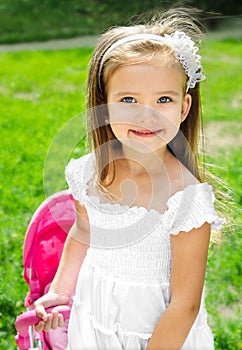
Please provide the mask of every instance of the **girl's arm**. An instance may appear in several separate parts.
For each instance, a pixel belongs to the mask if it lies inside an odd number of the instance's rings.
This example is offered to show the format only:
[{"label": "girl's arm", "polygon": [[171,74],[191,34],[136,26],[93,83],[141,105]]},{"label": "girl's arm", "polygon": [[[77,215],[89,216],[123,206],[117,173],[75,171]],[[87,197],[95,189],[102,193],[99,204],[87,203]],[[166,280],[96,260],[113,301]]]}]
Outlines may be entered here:
[{"label": "girl's arm", "polygon": [[205,275],[207,260],[207,256],[210,237],[210,225],[206,223],[198,229],[194,229],[187,233],[182,231],[177,235],[172,235],[171,239],[172,243],[172,256],[171,279],[171,301],[168,307],[159,320],[148,344],[147,350],[180,350],[185,341],[199,311]]},{"label": "girl's arm", "polygon": [[[61,259],[55,276],[52,282],[48,293],[41,297],[35,303],[36,314],[44,321],[38,322],[40,323],[34,327],[39,332],[43,330],[47,331],[51,328],[55,329],[59,326],[64,326],[64,321],[62,315],[53,311],[52,314],[47,314],[44,308],[64,304],[69,304],[75,288],[79,271],[86,254],[90,242],[89,225],[87,214],[85,208],[76,203],[76,220],[70,231],[65,243]],[[72,238],[72,236],[78,238]]]}]

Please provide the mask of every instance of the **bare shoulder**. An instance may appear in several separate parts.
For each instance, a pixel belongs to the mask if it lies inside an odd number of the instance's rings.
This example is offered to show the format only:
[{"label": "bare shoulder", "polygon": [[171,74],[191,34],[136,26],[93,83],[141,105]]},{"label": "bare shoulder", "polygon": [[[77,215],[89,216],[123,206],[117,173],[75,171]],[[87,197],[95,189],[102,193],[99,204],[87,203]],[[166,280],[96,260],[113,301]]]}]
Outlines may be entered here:
[{"label": "bare shoulder", "polygon": [[70,236],[81,242],[89,245],[90,241],[90,228],[88,216],[85,207],[78,202],[80,201],[75,201],[76,211],[76,219],[74,224],[69,232],[69,236]]}]

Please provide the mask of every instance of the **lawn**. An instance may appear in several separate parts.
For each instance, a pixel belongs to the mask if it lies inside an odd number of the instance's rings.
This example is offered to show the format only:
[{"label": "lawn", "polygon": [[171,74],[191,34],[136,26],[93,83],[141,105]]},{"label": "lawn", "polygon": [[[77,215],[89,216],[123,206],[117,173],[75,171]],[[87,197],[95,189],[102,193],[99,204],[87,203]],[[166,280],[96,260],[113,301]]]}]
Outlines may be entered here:
[{"label": "lawn", "polygon": [[[65,164],[71,152],[76,157],[85,152],[85,123],[83,116],[85,101],[87,67],[92,48],[71,49],[73,50],[8,53],[0,55],[0,101],[1,111],[0,122],[1,142],[0,146],[1,158],[0,187],[1,203],[0,214],[1,226],[0,244],[1,248],[0,263],[0,349],[5,350],[15,349],[14,340],[15,331],[14,322],[17,315],[24,310],[23,303],[28,287],[23,280],[22,251],[26,228],[35,210],[48,194],[66,187],[63,173]],[[213,143],[213,147],[208,150],[207,162],[212,173],[220,178],[223,182],[220,186],[233,202],[224,203],[226,215],[229,223],[223,233],[221,243],[217,245],[211,244],[207,275],[207,307],[210,314],[209,321],[215,334],[216,350],[235,350],[241,347],[241,337],[239,325],[240,314],[239,305],[241,277],[241,225],[241,207],[242,203],[241,190],[242,181],[241,174],[241,89],[242,83],[240,74],[242,49],[242,43],[230,41],[215,41],[207,40],[202,51],[204,66],[207,78],[202,87],[202,100],[204,112],[205,130],[213,124],[213,132],[207,136],[213,139],[224,140],[224,143]],[[75,126],[74,141],[68,138],[70,125]]]}]

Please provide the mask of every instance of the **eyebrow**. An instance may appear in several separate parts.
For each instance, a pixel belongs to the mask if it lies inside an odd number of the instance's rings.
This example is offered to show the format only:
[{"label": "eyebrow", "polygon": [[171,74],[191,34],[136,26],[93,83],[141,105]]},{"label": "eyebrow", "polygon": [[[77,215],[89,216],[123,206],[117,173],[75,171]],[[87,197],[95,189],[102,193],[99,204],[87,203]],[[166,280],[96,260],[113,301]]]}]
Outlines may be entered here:
[{"label": "eyebrow", "polygon": [[140,94],[134,91],[121,91],[116,93],[112,96],[115,98],[126,96],[130,96],[135,95],[139,96]]},{"label": "eyebrow", "polygon": [[[116,93],[112,96],[115,98],[117,98],[125,96],[134,96],[132,95],[140,96],[141,94],[134,91],[121,91]],[[178,96],[179,94],[179,93],[173,90],[165,90],[163,91],[158,91],[153,94],[154,95],[161,95],[159,96],[169,95]]]},{"label": "eyebrow", "polygon": [[161,95],[168,95],[179,96],[179,93],[173,90],[166,90],[162,91],[159,91],[154,94]]}]

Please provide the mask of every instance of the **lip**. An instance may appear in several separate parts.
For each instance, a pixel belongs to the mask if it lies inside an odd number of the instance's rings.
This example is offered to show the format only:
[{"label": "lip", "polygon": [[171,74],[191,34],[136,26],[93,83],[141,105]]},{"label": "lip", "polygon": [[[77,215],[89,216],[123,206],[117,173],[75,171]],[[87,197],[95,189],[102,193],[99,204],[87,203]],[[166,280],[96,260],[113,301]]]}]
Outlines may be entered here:
[{"label": "lip", "polygon": [[145,138],[149,138],[154,137],[160,134],[163,130],[164,129],[154,130],[145,129],[137,130],[131,129],[130,132],[135,135],[139,137]]}]

